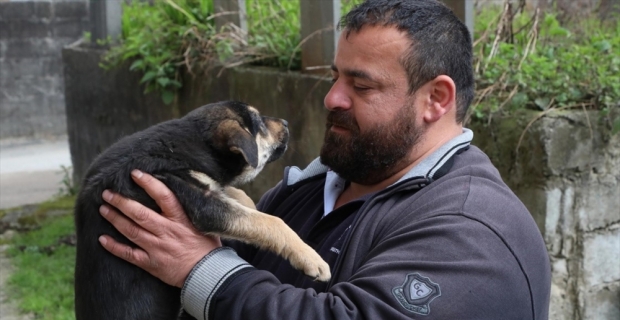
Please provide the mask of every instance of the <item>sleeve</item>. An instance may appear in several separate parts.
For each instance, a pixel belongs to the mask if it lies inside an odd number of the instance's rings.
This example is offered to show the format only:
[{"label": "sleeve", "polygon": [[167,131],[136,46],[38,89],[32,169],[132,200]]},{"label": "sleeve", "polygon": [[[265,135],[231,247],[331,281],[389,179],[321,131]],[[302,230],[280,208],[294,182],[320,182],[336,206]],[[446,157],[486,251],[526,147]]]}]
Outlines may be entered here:
[{"label": "sleeve", "polygon": [[380,233],[370,248],[357,248],[357,252],[364,252],[363,257],[355,257],[343,265],[343,273],[350,274],[323,293],[318,293],[312,289],[303,289],[280,283],[275,276],[268,272],[254,269],[229,248],[221,248],[206,256],[192,271],[182,291],[182,303],[187,312],[198,319],[323,319],[519,319],[532,319],[530,295],[515,257],[497,234],[481,223],[458,215],[447,215],[427,219],[418,223],[401,223]]}]

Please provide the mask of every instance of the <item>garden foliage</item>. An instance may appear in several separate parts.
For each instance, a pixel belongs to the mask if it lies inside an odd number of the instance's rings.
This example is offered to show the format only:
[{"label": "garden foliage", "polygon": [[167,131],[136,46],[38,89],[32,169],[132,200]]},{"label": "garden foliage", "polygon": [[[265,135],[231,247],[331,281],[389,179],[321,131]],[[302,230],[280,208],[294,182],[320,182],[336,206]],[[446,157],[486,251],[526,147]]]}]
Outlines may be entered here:
[{"label": "garden foliage", "polygon": [[[474,62],[476,75],[476,97],[472,106],[471,117],[476,120],[490,119],[495,113],[507,113],[524,108],[545,111],[558,108],[596,109],[613,124],[615,132],[620,131],[620,76],[620,25],[613,19],[580,18],[563,21],[552,12],[528,11],[506,5],[481,7],[475,18]],[[124,6],[123,23],[123,38],[121,44],[111,49],[104,62],[105,67],[117,66],[124,61],[132,61],[130,69],[142,71],[146,91],[156,90],[160,92],[164,101],[170,104],[181,85],[181,72],[198,73],[214,67],[231,67],[247,64],[256,64],[276,67],[286,70],[297,70],[301,67],[300,42],[299,0],[246,0],[248,34],[231,24],[216,31],[212,0],[154,0],[150,2],[134,1]],[[344,13],[361,0],[342,0],[342,8]]]},{"label": "garden foliage", "polygon": [[[503,10],[497,7],[491,7],[481,11],[476,17],[475,36],[475,64],[477,93],[472,108],[474,118],[485,119],[498,112],[509,112],[522,108],[546,111],[551,109],[568,108],[597,109],[601,110],[601,114],[613,121],[614,132],[620,131],[620,61],[620,24],[615,20],[601,21],[595,18],[590,18],[561,22],[554,13],[534,12],[515,12],[507,5]],[[613,111],[613,119],[608,115]]]}]

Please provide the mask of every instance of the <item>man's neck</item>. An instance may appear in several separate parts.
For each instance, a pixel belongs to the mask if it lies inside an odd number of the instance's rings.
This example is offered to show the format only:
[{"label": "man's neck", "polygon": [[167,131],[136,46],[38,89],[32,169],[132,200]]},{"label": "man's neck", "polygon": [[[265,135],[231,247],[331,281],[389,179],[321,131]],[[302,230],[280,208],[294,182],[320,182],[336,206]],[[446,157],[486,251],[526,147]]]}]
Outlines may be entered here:
[{"label": "man's neck", "polygon": [[335,209],[349,202],[369,194],[377,192],[386,188],[399,180],[417,165],[434,152],[449,141],[462,133],[462,127],[459,126],[461,130],[454,130],[454,132],[450,134],[446,134],[440,135],[441,139],[422,139],[421,143],[414,149],[408,157],[407,165],[386,179],[378,183],[370,185],[365,185],[353,182],[352,181],[339,196],[335,204],[334,209]]}]

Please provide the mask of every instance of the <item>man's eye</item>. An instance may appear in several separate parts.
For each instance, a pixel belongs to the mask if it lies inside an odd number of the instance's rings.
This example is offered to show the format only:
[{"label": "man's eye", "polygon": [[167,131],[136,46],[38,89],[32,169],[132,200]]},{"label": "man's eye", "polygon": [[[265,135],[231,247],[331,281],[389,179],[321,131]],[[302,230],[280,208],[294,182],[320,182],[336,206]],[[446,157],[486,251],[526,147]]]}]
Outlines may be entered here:
[{"label": "man's eye", "polygon": [[353,87],[355,91],[359,91],[361,92],[366,91],[372,89],[368,87],[353,86],[355,87]]}]

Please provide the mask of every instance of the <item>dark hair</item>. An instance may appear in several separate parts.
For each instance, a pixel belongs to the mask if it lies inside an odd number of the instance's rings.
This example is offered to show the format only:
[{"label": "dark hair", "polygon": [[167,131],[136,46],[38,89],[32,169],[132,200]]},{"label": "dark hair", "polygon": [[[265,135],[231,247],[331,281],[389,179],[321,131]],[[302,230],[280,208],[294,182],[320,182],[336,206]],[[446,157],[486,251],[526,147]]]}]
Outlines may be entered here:
[{"label": "dark hair", "polygon": [[460,21],[448,7],[435,0],[368,0],[353,9],[341,19],[340,24],[348,36],[351,31],[359,31],[364,25],[372,25],[393,26],[409,35],[411,42],[410,48],[402,58],[401,63],[408,75],[409,85],[409,93],[414,93],[424,84],[442,74],[452,78],[456,85],[457,123],[463,122],[470,104],[474,96],[474,83],[472,61],[472,42],[470,33],[465,24]]}]

